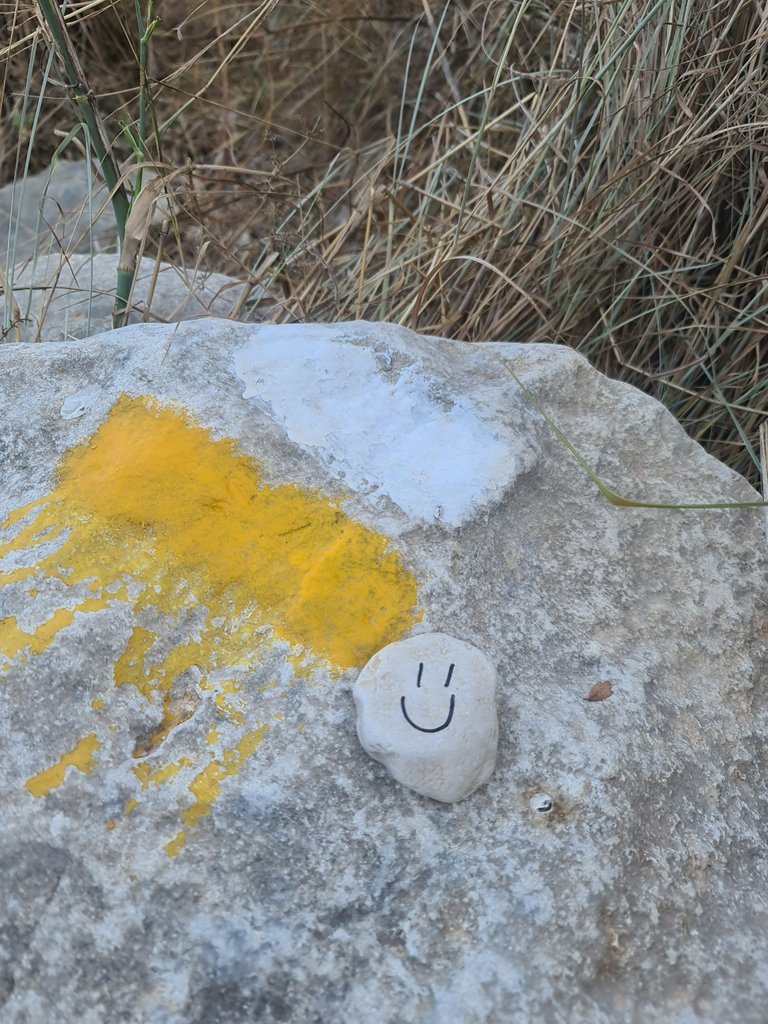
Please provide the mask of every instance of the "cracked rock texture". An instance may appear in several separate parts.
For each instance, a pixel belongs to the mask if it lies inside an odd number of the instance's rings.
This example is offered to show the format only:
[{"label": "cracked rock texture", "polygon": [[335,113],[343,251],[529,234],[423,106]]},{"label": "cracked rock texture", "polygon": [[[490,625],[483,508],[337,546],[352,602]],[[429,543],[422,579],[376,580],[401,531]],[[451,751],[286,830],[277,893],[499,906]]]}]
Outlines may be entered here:
[{"label": "cracked rock texture", "polygon": [[[81,341],[0,347],[0,1021],[10,1024],[63,1020],[201,1024],[253,1021],[484,1024],[488,1022],[764,1022],[768,1002],[766,610],[766,555],[760,510],[666,511],[610,507],[515,383],[514,372],[599,474],[620,494],[660,501],[751,501],[759,497],[745,481],[707,455],[653,399],[598,374],[582,357],[555,345],[459,344],[380,324],[259,326],[209,320],[170,325],[136,325]],[[498,669],[499,745],[496,770],[486,785],[460,804],[443,805],[398,786],[357,743],[352,685],[374,650],[418,632],[445,632],[481,649]],[[583,699],[603,679],[613,687],[604,701]]]}]

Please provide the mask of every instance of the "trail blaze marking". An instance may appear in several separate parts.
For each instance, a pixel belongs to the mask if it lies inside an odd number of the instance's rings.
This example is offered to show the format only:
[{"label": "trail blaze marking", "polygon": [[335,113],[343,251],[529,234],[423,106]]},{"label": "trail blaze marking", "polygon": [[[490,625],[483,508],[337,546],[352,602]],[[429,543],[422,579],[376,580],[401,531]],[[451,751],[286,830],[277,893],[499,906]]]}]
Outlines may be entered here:
[{"label": "trail blaze marking", "polygon": [[[134,687],[149,703],[158,705],[163,719],[140,753],[157,759],[137,766],[142,787],[172,780],[179,771],[194,799],[181,813],[182,824],[191,827],[208,814],[224,779],[239,770],[265,737],[267,725],[247,730],[240,693],[244,672],[258,663],[268,645],[281,640],[295,648],[289,660],[322,660],[339,670],[363,664],[376,649],[403,636],[418,618],[416,583],[386,537],[350,519],[333,501],[292,484],[265,484],[259,462],[239,452],[232,438],[215,439],[183,410],[148,398],[122,396],[90,439],[62,456],[52,493],[12,512],[3,523],[0,538],[0,586],[24,582],[29,596],[48,579],[71,588],[71,599],[32,630],[22,629],[14,615],[0,620],[0,667],[40,655],[77,618],[122,602],[129,605],[142,623],[135,625],[114,665],[114,685]],[[184,697],[212,689],[216,723],[227,746],[218,759],[200,750],[200,759],[164,763],[154,752],[201,702],[185,707]],[[62,783],[68,763],[85,771],[94,767],[88,758],[78,764],[85,738],[56,765],[31,778],[26,787],[41,796]],[[167,845],[176,853],[185,841],[184,829]],[[3,570],[3,560],[13,553],[16,564]]]}]

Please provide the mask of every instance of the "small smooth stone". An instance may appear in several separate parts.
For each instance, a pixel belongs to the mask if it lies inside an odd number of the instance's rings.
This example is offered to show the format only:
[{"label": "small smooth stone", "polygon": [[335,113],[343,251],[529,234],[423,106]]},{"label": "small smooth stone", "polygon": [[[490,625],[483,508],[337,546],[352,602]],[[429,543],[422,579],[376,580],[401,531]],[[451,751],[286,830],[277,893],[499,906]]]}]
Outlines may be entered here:
[{"label": "small smooth stone", "polygon": [[531,810],[541,815],[546,815],[551,813],[554,807],[554,802],[548,794],[544,793],[537,793],[530,799],[529,804]]},{"label": "small smooth stone", "polygon": [[384,647],[369,660],[352,689],[357,709],[357,733],[362,746],[370,756],[384,765],[396,780],[419,794],[447,803],[459,801],[487,782],[494,770],[498,744],[498,722],[496,706],[497,671],[486,655],[472,645],[443,633],[420,634]]},{"label": "small smooth stone", "polygon": [[88,410],[101,395],[103,389],[98,385],[92,384],[85,387],[75,394],[70,396],[63,402],[60,412],[61,417],[68,420],[75,419],[85,414]]}]

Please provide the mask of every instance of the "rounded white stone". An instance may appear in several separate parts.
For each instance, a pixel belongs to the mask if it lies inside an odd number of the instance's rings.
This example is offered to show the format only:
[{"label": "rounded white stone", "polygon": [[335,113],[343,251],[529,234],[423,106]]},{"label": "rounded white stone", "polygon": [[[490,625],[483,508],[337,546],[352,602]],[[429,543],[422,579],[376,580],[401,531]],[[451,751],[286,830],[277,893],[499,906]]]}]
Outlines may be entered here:
[{"label": "rounded white stone", "polygon": [[445,633],[420,634],[382,648],[366,665],[352,689],[357,708],[357,731],[360,742],[369,755],[386,766],[393,778],[412,790],[441,802],[455,802],[464,798],[486,782],[494,771],[498,742],[498,723],[496,707],[496,669],[486,655],[476,648]]}]

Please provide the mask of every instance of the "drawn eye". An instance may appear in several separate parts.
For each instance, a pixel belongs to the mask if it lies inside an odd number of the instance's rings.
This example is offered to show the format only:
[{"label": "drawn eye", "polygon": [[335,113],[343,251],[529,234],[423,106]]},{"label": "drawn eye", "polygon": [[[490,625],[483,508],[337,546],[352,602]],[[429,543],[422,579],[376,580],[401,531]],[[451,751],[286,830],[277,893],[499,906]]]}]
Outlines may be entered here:
[{"label": "drawn eye", "polygon": [[[449,667],[446,680],[444,684],[446,688],[450,686],[451,681],[455,666],[453,662]],[[417,687],[421,688],[421,683],[423,672],[424,664],[420,661],[417,677]]]}]

